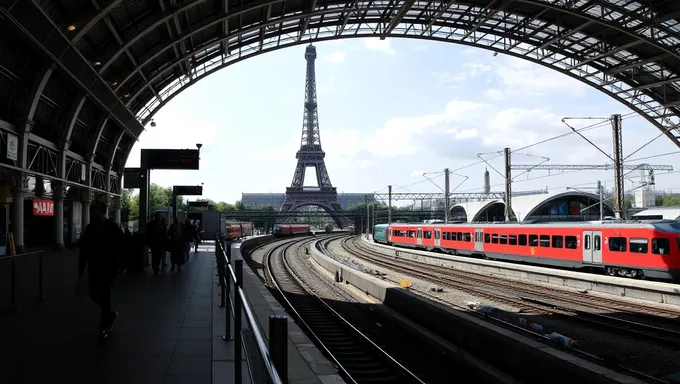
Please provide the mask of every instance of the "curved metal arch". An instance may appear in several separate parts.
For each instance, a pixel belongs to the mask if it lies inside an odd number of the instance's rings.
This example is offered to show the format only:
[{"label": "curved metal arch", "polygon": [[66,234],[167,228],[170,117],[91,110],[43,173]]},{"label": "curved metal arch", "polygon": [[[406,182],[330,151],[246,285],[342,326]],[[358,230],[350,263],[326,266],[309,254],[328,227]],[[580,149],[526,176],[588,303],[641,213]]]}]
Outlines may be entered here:
[{"label": "curved metal arch", "polygon": [[[644,35],[589,13],[582,12],[574,8],[566,6],[570,2],[562,2],[561,5],[549,0],[513,0],[508,3],[514,2],[556,11],[599,24],[613,30],[627,35],[636,40],[642,41],[680,60],[680,53],[676,52],[677,47],[665,45]],[[110,65],[137,41],[163,25],[166,21],[179,14],[187,11],[204,3],[207,0],[194,0],[177,9],[157,16],[146,28],[122,44],[118,48],[103,64],[99,74],[103,74]],[[188,38],[212,26],[266,6],[270,6],[279,3],[285,0],[255,0],[230,9],[228,14],[212,16],[190,31],[188,31],[174,41],[175,44]],[[634,27],[645,26],[654,26],[655,20],[648,18],[641,12],[632,12],[614,3],[602,1],[595,3],[585,2],[591,8],[596,5],[621,14],[632,17],[637,16]],[[293,14],[301,12],[300,18],[308,20],[322,8],[306,11],[302,5],[300,9],[288,8],[286,14]],[[457,3],[471,8],[476,7],[481,11],[488,9],[489,4],[485,1],[469,1]],[[372,9],[387,8],[395,10],[393,3],[384,1],[384,5],[379,2],[371,2],[368,8]],[[347,1],[341,1],[332,5],[346,5],[334,11],[340,10],[344,12],[351,11],[347,6],[358,3]],[[172,48],[172,44],[168,44],[162,51]],[[409,8],[413,10],[417,4],[413,3]],[[499,9],[497,12],[510,13]],[[381,22],[386,22],[381,15]],[[443,0],[438,4],[444,4]],[[517,13],[518,16],[524,16]],[[447,6],[451,3],[447,2]]]},{"label": "curved metal arch", "polygon": [[[664,132],[669,139],[680,147],[680,142],[669,129],[677,128],[675,122],[662,122],[668,120],[669,108],[662,108],[660,101],[650,100],[634,102],[644,95],[631,96],[631,101],[627,100],[616,92],[625,91],[624,84],[609,83],[607,87],[596,85],[587,71],[576,68],[570,71],[565,71],[562,67],[548,63],[537,58],[527,57],[521,52],[504,50],[502,46],[494,46],[493,43],[499,40],[491,41],[491,44],[485,44],[481,39],[476,42],[454,41],[456,43],[486,49],[524,59],[560,72],[587,84],[595,88],[627,106],[644,117]],[[377,34],[369,30],[362,34],[357,33],[353,35],[337,37],[335,35],[313,39],[308,39],[298,43],[296,39],[290,37],[291,42],[286,42],[273,46],[265,46],[262,50],[252,49],[233,58],[234,55],[224,56],[218,49],[220,40],[213,42],[215,50],[213,58],[202,63],[196,67],[197,76],[191,81],[177,77],[176,81],[159,93],[163,102],[152,101],[134,112],[144,124],[149,121],[159,108],[163,106],[177,94],[211,73],[247,58],[268,52],[304,43],[342,38],[361,37],[373,37]],[[428,40],[451,42],[451,40],[435,36],[429,36]],[[414,37],[400,34],[397,28],[397,32],[389,37]],[[247,46],[250,41],[244,41],[240,46]],[[504,45],[513,48],[519,47],[514,44]],[[547,56],[555,55],[552,51],[547,53]],[[560,52],[564,57],[570,52]],[[276,35],[269,38],[277,38],[282,35]],[[173,62],[176,66],[180,60]],[[182,90],[176,89],[178,84]],[[629,90],[634,88],[628,85]],[[671,112],[677,116],[677,112]],[[596,70],[601,71],[596,66]]]},{"label": "curved metal arch", "polygon": [[[279,18],[279,19],[265,23],[257,24],[245,30],[241,30],[228,36],[240,36],[261,29],[263,30],[286,22],[290,20],[299,20],[303,18],[307,19],[316,15],[335,13],[340,14],[347,11],[347,9],[330,9],[332,10],[316,11],[313,13],[300,14],[284,19]],[[587,71],[583,71],[579,72],[578,77],[580,80],[584,76],[592,76],[607,69],[606,66],[600,65],[596,62],[594,62],[593,57],[587,57],[581,56],[579,60],[574,60],[571,70],[584,66],[584,61],[591,61],[587,66],[593,69],[597,69],[597,71],[588,73]],[[486,35],[499,34],[498,31],[488,28],[480,28],[476,26],[472,28],[467,24],[456,25],[460,28],[475,30],[480,31]],[[542,44],[546,47],[552,43],[556,43],[566,39],[578,30],[578,28],[567,29],[566,32],[552,40],[547,44]],[[522,43],[522,36],[516,33],[516,37],[511,45],[502,49],[495,49],[498,51],[504,51],[506,52],[510,49],[517,48]],[[632,85],[639,86],[634,79],[628,79],[624,76],[615,75],[613,76],[608,76],[609,79],[618,80],[622,83],[629,82],[632,88]],[[442,28],[447,27],[451,28],[450,23],[443,22],[443,23],[430,23],[426,26],[432,31],[432,27]],[[209,20],[198,26],[193,31],[203,30],[202,26],[207,24],[214,25],[221,19],[209,18]],[[553,49],[552,53],[556,52],[568,57],[574,58],[578,57],[578,53],[572,53],[564,52],[564,49],[561,50]],[[408,21],[410,21],[410,28],[417,24],[425,24],[424,20],[402,20],[404,21],[403,25],[409,25]],[[531,18],[520,21],[509,31],[512,32],[526,20],[530,20],[525,26],[538,19],[535,17],[531,17]],[[354,21],[356,24],[361,23],[373,22],[376,23],[383,21],[382,18],[374,20],[358,19]],[[217,42],[226,42],[231,37],[223,37],[218,39],[211,41],[211,46],[216,47]],[[648,91],[650,87],[649,84],[642,84],[640,87],[648,90],[641,93],[647,94],[650,98],[655,96]],[[182,59],[186,59],[195,55],[204,47],[199,48],[182,57]],[[333,21],[327,22],[322,27],[328,27],[336,25],[338,21]],[[481,38],[471,44],[488,48],[488,44],[477,44]],[[463,44],[467,43],[464,39],[471,34],[467,34],[458,42]],[[275,37],[284,33],[282,32],[275,34],[269,33],[269,38]],[[605,56],[615,57],[615,52],[601,54]],[[503,39],[512,39],[501,35],[495,43],[499,42]],[[428,35],[424,38],[436,39],[433,31],[429,37]],[[146,88],[141,88],[137,91],[137,95],[142,92]],[[379,34],[377,30],[372,35],[378,36],[383,34]],[[168,69],[172,69],[172,65],[162,72],[165,73]],[[178,43],[176,42],[180,40],[174,40],[170,45]],[[621,58],[617,58],[618,61],[626,63]],[[660,116],[671,116],[667,113],[664,113]],[[536,41],[534,45],[539,43],[543,43],[542,39],[541,41]],[[672,111],[672,115],[677,115],[677,111]],[[536,0],[528,1],[533,4],[537,2]],[[564,68],[552,68],[564,71]],[[372,10],[379,9],[372,5]],[[531,52],[538,52],[534,48]],[[160,74],[155,77],[157,79],[162,74]],[[548,55],[543,55],[542,60]],[[398,34],[392,34],[392,36],[398,36]],[[618,51],[622,51],[624,49],[619,48]],[[671,137],[671,140],[675,141],[677,140]],[[189,36],[193,32],[188,32]],[[623,87],[618,87],[619,91]],[[672,123],[670,125],[674,125],[678,123]],[[419,35],[423,35],[424,31]],[[414,36],[406,36],[410,38]],[[620,71],[616,73],[620,75]],[[595,88],[599,88],[596,84]],[[524,38],[525,42],[528,39]],[[662,125],[669,125],[667,123]]]}]

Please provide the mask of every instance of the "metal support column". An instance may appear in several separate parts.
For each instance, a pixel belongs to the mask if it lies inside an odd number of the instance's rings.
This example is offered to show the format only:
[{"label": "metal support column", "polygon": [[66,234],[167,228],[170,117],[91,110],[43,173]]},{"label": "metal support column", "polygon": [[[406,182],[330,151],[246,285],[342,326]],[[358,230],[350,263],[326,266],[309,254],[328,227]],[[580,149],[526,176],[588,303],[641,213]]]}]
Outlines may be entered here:
[{"label": "metal support column", "polygon": [[603,221],[604,217],[603,206],[603,200],[604,196],[603,189],[601,181],[597,180],[597,186],[599,198],[599,217],[600,221]]},{"label": "metal support column", "polygon": [[[143,235],[146,229],[146,225],[150,218],[149,205],[150,179],[150,170],[143,168],[140,171],[139,214],[139,233]],[[145,164],[144,158],[142,158],[142,166],[146,165]]]},{"label": "metal support column", "polygon": [[445,167],[444,172],[445,176],[444,195],[444,222],[448,224],[449,220],[450,212],[449,204],[450,204],[449,198],[450,193],[449,174],[449,169]]},{"label": "metal support column", "polygon": [[508,222],[510,221],[512,209],[511,202],[512,198],[511,187],[512,180],[511,171],[511,153],[510,148],[504,148],[505,180],[505,221]]},{"label": "metal support column", "polygon": [[391,224],[391,218],[392,196],[392,187],[390,184],[388,187],[388,224]]},{"label": "metal support column", "polygon": [[370,218],[368,199],[368,195],[365,195],[366,213],[366,223],[364,231],[364,233],[369,234],[370,222],[369,216]]},{"label": "metal support column", "polygon": [[624,209],[624,186],[623,165],[623,157],[621,123],[621,114],[615,114],[611,116],[612,124],[613,146],[614,176],[615,185],[614,190],[615,195],[614,198],[614,210],[616,219],[621,219]]}]

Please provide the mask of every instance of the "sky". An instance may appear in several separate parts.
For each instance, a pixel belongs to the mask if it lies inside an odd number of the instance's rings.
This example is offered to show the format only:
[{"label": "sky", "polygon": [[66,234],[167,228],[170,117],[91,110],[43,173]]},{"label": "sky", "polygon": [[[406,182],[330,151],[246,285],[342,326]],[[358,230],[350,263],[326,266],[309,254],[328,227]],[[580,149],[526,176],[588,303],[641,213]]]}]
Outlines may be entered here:
[{"label": "sky", "polygon": [[[561,120],[565,117],[589,117],[567,121],[576,128],[605,122],[583,134],[608,154],[612,153],[611,127],[605,120],[616,112],[622,115],[624,157],[654,139],[658,138],[626,160],[630,163],[668,164],[680,169],[680,151],[656,127],[612,98],[575,79],[530,62],[481,49],[415,39],[344,39],[317,44],[316,71],[320,133],[330,179],[339,192],[386,192],[389,184],[395,192],[439,192],[443,185],[443,168],[451,169],[450,188],[456,192],[482,192],[484,168],[489,168],[492,191],[503,191],[503,163],[502,148],[511,147],[513,164],[604,164],[612,161],[582,138],[574,134],[527,148],[522,148],[572,131]],[[126,167],[139,167],[141,148],[193,148],[202,142],[200,171],[152,171],[151,182],[164,186],[204,184],[204,198],[233,203],[244,193],[284,192],[291,183],[301,138],[305,77],[304,44],[249,58],[211,75],[180,93],[154,116],[155,128],[148,125],[131,152]],[[588,191],[599,179],[611,190],[614,171],[583,171],[577,172],[513,171],[513,192],[541,189],[562,190],[569,186]],[[680,192],[677,174],[657,171],[655,189]],[[632,172],[626,181],[626,190],[639,186],[639,172]],[[307,172],[306,185],[317,185],[312,172]]]}]

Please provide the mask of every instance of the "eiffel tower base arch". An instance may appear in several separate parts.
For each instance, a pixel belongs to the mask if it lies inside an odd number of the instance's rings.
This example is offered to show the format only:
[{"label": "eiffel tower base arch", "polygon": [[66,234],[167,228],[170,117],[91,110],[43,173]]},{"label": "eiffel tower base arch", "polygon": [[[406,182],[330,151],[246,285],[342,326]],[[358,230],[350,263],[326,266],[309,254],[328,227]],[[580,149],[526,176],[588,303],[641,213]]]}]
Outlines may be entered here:
[{"label": "eiffel tower base arch", "polygon": [[283,212],[291,212],[304,206],[312,205],[321,208],[331,216],[338,228],[346,228],[349,224],[349,220],[345,214],[340,204],[335,191],[305,191],[298,188],[287,188],[286,197],[280,211]]}]

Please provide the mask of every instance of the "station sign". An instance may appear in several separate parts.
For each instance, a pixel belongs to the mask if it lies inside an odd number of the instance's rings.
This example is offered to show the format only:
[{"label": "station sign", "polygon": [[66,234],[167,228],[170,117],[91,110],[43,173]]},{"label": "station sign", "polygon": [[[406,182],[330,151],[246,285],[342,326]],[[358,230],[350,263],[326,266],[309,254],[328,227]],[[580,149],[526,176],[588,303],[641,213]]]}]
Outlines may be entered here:
[{"label": "station sign", "polygon": [[125,168],[123,172],[123,188],[130,189],[137,189],[141,188],[141,182],[142,170],[139,168]]},{"label": "station sign", "polygon": [[199,196],[203,195],[203,186],[173,186],[173,188],[175,195],[180,196]]},{"label": "station sign", "polygon": [[207,201],[190,201],[188,202],[187,203],[188,207],[207,207],[209,206],[209,202]]},{"label": "station sign", "polygon": [[141,162],[142,168],[162,170],[198,170],[199,166],[200,150],[180,149],[141,149]]},{"label": "station sign", "polygon": [[33,216],[54,216],[54,200],[47,200],[33,199]]}]

